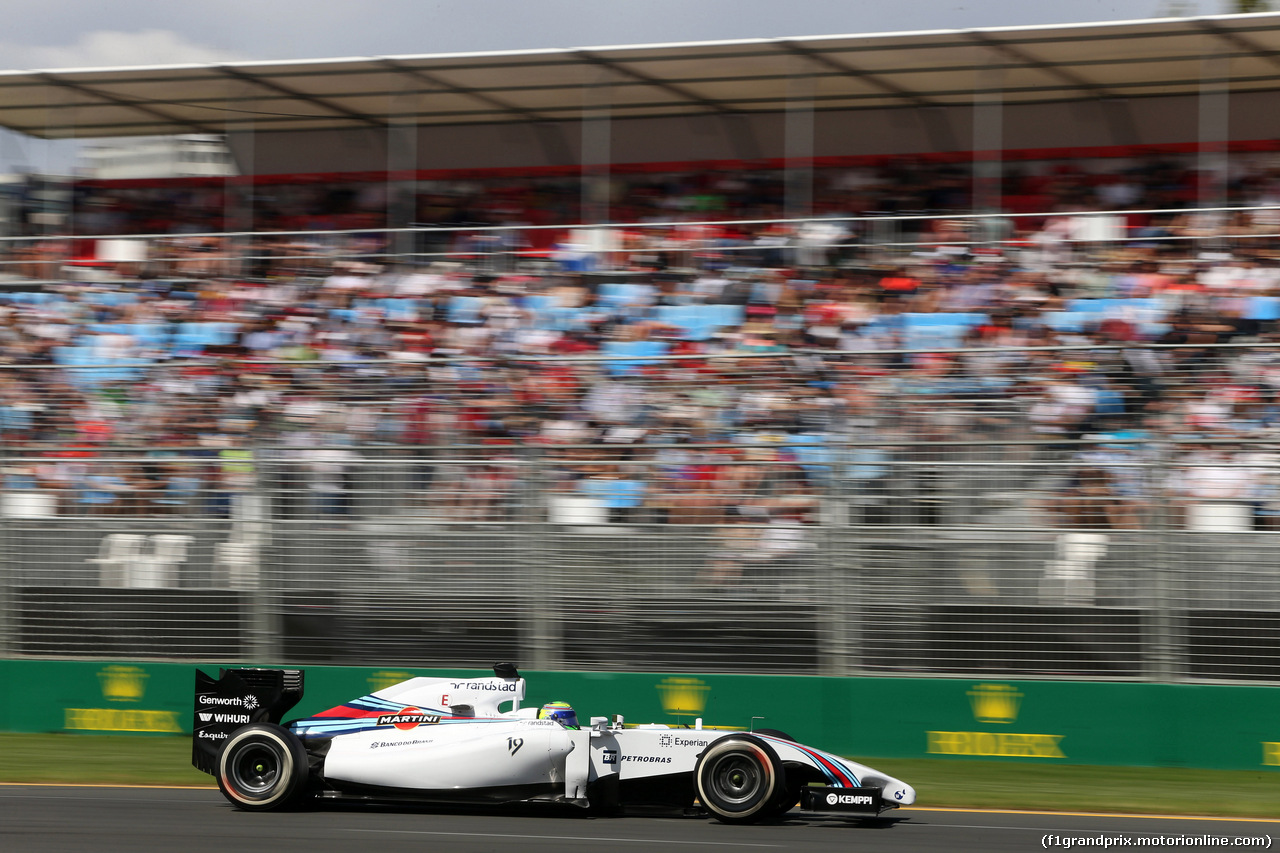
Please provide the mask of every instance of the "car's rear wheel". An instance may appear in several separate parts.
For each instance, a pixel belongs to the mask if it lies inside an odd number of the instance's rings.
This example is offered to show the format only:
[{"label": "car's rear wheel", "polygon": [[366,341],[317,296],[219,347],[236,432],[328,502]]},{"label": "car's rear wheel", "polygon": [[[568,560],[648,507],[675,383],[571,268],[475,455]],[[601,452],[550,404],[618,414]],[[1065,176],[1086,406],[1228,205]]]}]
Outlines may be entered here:
[{"label": "car's rear wheel", "polygon": [[217,757],[217,777],[221,792],[236,807],[247,810],[266,810],[287,807],[297,798],[307,780],[308,764],[305,749],[296,735],[280,726],[269,724],[255,724],[237,730],[222,744]]},{"label": "car's rear wheel", "polygon": [[750,823],[769,817],[780,790],[786,786],[784,770],[773,749],[763,740],[749,736],[732,736],[715,741],[702,753],[694,772],[696,790],[700,802],[716,819],[726,823]]}]

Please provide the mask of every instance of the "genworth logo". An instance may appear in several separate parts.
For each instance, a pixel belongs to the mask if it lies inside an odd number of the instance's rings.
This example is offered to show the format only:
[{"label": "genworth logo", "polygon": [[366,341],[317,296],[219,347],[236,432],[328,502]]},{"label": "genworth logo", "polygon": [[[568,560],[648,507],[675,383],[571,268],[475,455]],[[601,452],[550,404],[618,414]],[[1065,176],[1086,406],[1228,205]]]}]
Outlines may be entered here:
[{"label": "genworth logo", "polygon": [[[927,751],[934,754],[982,757],[1066,758],[1060,746],[1064,735],[1015,733],[1002,731],[926,731]],[[969,706],[976,723],[995,726],[1007,726],[1017,721],[1025,695],[1014,685],[983,683],[972,685],[966,692]]]}]

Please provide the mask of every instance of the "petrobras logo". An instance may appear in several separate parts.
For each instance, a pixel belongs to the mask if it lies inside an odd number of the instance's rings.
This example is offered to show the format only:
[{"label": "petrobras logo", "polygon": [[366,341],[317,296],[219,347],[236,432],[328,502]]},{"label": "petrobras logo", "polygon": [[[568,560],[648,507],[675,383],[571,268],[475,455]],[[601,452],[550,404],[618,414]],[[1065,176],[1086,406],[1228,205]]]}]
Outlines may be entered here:
[{"label": "petrobras logo", "polygon": [[873,796],[830,793],[826,797],[826,804],[831,805],[874,805],[874,800]]},{"label": "petrobras logo", "polygon": [[672,763],[672,758],[668,756],[634,755],[625,755],[621,757],[624,762],[643,763],[652,763],[667,764]]},{"label": "petrobras logo", "polygon": [[197,733],[197,738],[216,740],[226,739],[230,736],[224,732],[209,732],[203,730]]},{"label": "petrobras logo", "polygon": [[606,765],[616,765],[618,762],[618,751],[614,749],[607,749],[607,748],[602,751],[602,763]]},{"label": "petrobras logo", "polygon": [[466,690],[492,692],[516,692],[516,681],[502,682],[502,683],[491,681],[477,681],[473,682],[452,682],[452,690]]},{"label": "petrobras logo", "polygon": [[198,696],[200,703],[206,707],[225,706],[235,706],[251,711],[259,707],[259,702],[256,696],[252,695],[229,697],[207,694]]},{"label": "petrobras logo", "polygon": [[248,714],[212,713],[202,712],[198,714],[199,718],[202,723],[214,722],[219,723],[231,723],[246,724],[250,722],[252,717]]},{"label": "petrobras logo", "polygon": [[377,717],[376,726],[393,726],[400,730],[410,730],[422,724],[437,724],[442,718],[438,715],[425,714],[419,707],[407,707],[395,714],[381,715]]}]

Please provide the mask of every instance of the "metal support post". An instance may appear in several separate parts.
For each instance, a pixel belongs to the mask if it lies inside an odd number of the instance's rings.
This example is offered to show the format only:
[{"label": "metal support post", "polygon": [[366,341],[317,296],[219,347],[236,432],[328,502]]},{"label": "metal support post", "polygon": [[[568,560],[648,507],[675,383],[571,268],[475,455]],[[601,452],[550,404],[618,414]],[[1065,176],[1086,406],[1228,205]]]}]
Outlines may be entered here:
[{"label": "metal support post", "polygon": [[[390,94],[388,121],[386,132],[387,169],[386,178],[387,228],[392,229],[408,229],[416,218],[418,135],[415,94],[403,90]],[[411,231],[397,230],[388,242],[393,264],[406,268],[414,263],[414,236]]]},{"label": "metal support post", "polygon": [[600,68],[594,78],[584,84],[581,126],[581,221],[588,225],[607,223],[610,219],[610,169],[612,158],[612,127],[611,120],[612,70]]},{"label": "metal support post", "polygon": [[985,68],[978,72],[973,105],[973,212],[978,215],[999,212],[1001,204],[1003,133],[1003,98],[1004,70],[1000,68]]},{"label": "metal support post", "polygon": [[814,133],[814,114],[813,103],[814,83],[811,60],[805,57],[795,56],[790,58],[792,72],[788,80],[785,119],[784,146],[785,178],[784,204],[786,217],[792,219],[812,216],[814,198],[813,183]]},{"label": "metal support post", "polygon": [[[1201,77],[1198,101],[1198,205],[1202,208],[1222,208],[1227,202],[1229,118],[1231,63],[1229,56],[1214,52],[1206,52],[1201,63]],[[1227,214],[1218,212],[1206,215],[1205,225],[1225,226],[1229,220]],[[1203,246],[1221,251],[1230,251],[1224,240],[1212,236]]]}]

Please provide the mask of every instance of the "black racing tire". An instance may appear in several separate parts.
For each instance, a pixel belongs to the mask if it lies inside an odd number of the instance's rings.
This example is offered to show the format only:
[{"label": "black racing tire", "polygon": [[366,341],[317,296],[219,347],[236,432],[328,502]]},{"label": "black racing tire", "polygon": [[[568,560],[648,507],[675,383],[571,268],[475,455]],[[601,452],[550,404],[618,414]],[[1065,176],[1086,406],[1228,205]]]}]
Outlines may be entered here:
[{"label": "black racing tire", "polygon": [[[788,813],[798,805],[802,789],[806,783],[801,775],[794,773],[787,773],[786,784],[779,786],[778,795],[765,817],[780,818]],[[783,731],[772,729],[756,729],[751,734],[770,736],[795,743],[796,739]]]},{"label": "black racing tire", "polygon": [[254,724],[236,730],[220,747],[216,758],[217,780],[222,793],[236,808],[252,811],[261,811],[286,808],[295,802],[305,785],[309,772],[307,754],[299,738],[283,727],[272,724]]},{"label": "black racing tire", "polygon": [[764,740],[748,735],[734,735],[714,741],[701,755],[694,770],[695,789],[700,802],[720,822],[734,824],[751,823],[771,817],[780,793],[786,786],[785,771],[775,752]]}]

